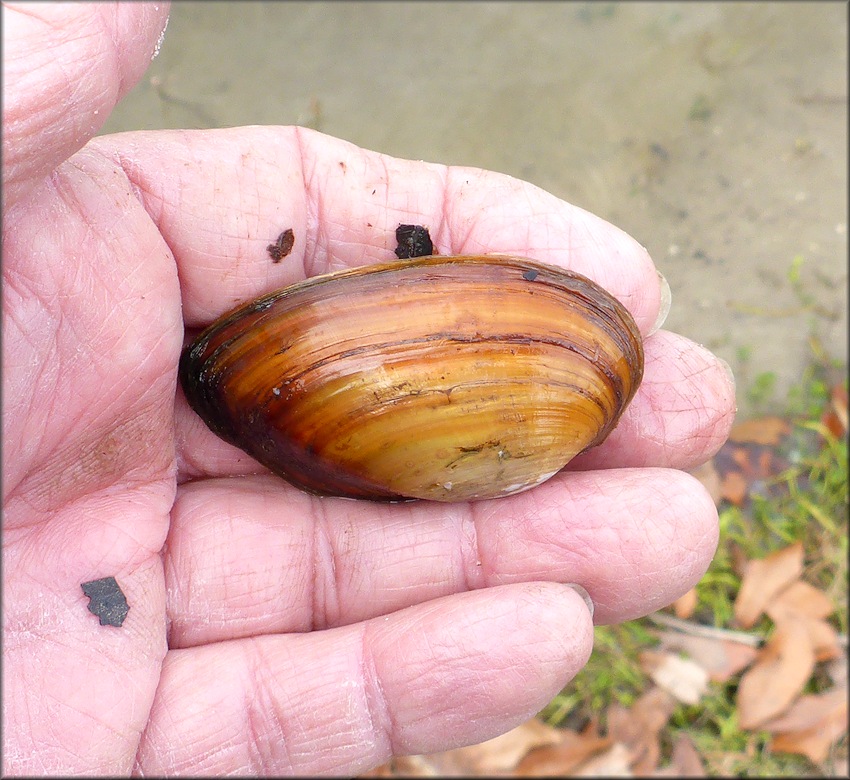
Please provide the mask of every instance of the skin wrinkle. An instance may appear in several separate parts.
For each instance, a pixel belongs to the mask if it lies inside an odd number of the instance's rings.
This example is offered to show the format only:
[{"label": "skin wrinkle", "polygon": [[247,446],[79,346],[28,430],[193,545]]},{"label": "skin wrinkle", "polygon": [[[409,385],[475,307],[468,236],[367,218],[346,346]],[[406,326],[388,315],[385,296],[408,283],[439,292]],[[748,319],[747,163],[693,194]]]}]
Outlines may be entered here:
[{"label": "skin wrinkle", "polygon": [[[168,652],[163,659],[160,674],[153,694],[150,716],[143,728],[138,741],[133,765],[140,768],[140,774],[144,775],[142,754],[147,748],[148,744],[169,745],[169,735],[178,733],[178,727],[174,720],[169,714],[179,710],[175,707],[170,708],[162,704],[163,691],[167,689],[170,681],[169,674],[169,666],[173,666],[175,654],[182,652],[173,650],[170,646]],[[174,752],[169,749],[161,750],[159,758],[161,763],[163,756],[169,761],[168,775],[174,774],[176,770],[176,763],[172,757]]]},{"label": "skin wrinkle", "polygon": [[450,242],[451,251],[477,253],[483,250],[477,242],[471,247],[471,238],[476,222],[474,218],[466,218],[463,223],[463,231],[451,217],[451,212],[447,213],[447,204],[452,193],[454,193],[454,202],[462,202],[464,195],[464,188],[469,186],[470,172],[465,168],[455,168],[451,166],[447,166],[443,177],[445,184],[442,195],[443,201],[443,211]]},{"label": "skin wrinkle", "polygon": [[[53,377],[50,382],[45,382],[46,388],[45,392],[40,394],[51,399],[50,405],[39,415],[32,413],[33,405],[38,403],[40,399],[32,392],[25,394],[25,408],[16,408],[13,416],[15,420],[32,421],[30,425],[24,425],[28,430],[21,438],[28,440],[28,446],[24,448],[21,466],[26,464],[12,481],[7,481],[9,474],[4,471],[5,502],[8,509],[11,502],[21,502],[31,509],[31,514],[35,512],[36,508],[28,495],[19,493],[19,485],[26,479],[27,467],[32,463],[34,456],[41,448],[41,443],[47,436],[49,424],[54,408],[55,388],[58,381],[59,370],[50,369],[51,363],[49,359],[39,361],[35,377],[26,384],[30,387],[42,387],[42,377],[46,374]],[[25,525],[29,522],[25,520],[15,525]],[[56,351],[55,340],[50,349]],[[7,405],[7,413],[11,414]]]},{"label": "skin wrinkle", "polygon": [[435,253],[439,253],[441,245],[447,247],[446,253],[454,253],[455,242],[452,236],[449,203],[448,184],[449,166],[439,165],[433,165],[434,177],[441,183],[435,198],[439,206],[435,213],[437,221],[430,231]]},{"label": "skin wrinkle", "polygon": [[[305,219],[303,227],[304,237],[304,243],[301,257],[304,279],[316,275],[322,222],[319,218],[322,210],[322,191],[320,187],[312,187],[315,174],[315,162],[314,158],[308,155],[303,131],[301,127],[296,126],[293,132],[297,151],[296,157],[298,161],[302,184],[301,190],[304,200]],[[309,171],[305,165],[306,160],[314,160],[314,164]],[[308,263],[308,258],[312,258],[312,263]]]},{"label": "skin wrinkle", "polygon": [[[313,531],[311,538],[312,547],[310,558],[313,562],[310,580],[312,584],[312,606],[309,631],[314,631],[323,629],[336,624],[339,618],[341,585],[339,579],[340,575],[336,552],[329,526],[333,521],[328,517],[325,504],[320,498],[310,498],[309,509]],[[324,576],[320,576],[320,572],[324,572]]]},{"label": "skin wrinkle", "polygon": [[[145,178],[143,168],[135,165],[131,158],[119,147],[112,153],[107,153],[97,145],[95,138],[87,147],[93,152],[99,155],[101,159],[113,165],[125,178],[131,193],[136,199],[155,226],[161,227],[164,220],[165,208],[165,202],[162,197],[154,192]],[[160,232],[161,239],[166,245],[173,259],[174,255],[174,248],[169,244],[166,232]],[[177,268],[178,276],[180,269],[179,264]]]},{"label": "skin wrinkle", "polygon": [[[174,617],[174,605],[183,603],[186,614],[192,614],[195,610],[192,605],[203,600],[197,594],[203,590],[203,585],[197,583],[198,574],[206,569],[202,561],[190,562],[188,559],[184,565],[178,566],[175,558],[171,552],[170,557],[175,561],[175,565],[168,568],[174,572],[169,572],[166,576],[167,607],[168,621],[172,631],[168,638],[169,649],[182,647],[182,638],[186,630],[184,622],[180,616]],[[194,552],[190,551],[188,557],[194,559]],[[187,556],[181,550],[180,557]]]},{"label": "skin wrinkle", "polygon": [[[386,201],[390,200],[389,199],[391,177],[387,162],[387,158],[380,155],[378,159],[380,164],[382,173],[381,180]],[[390,247],[394,254],[387,259],[393,260],[396,259],[394,252],[395,247],[391,244],[394,233],[390,239],[391,243]],[[389,209],[391,205],[387,201],[387,213],[389,213]]]},{"label": "skin wrinkle", "polygon": [[380,759],[389,756],[406,754],[406,746],[401,739],[401,731],[385,692],[382,676],[370,647],[379,645],[371,643],[372,623],[363,623],[359,629],[359,656],[357,666],[360,672],[363,686],[364,700],[370,728],[367,734],[371,737],[372,753]]},{"label": "skin wrinkle", "polygon": [[480,534],[478,530],[482,523],[486,521],[486,508],[479,503],[473,502],[461,508],[459,513],[458,534],[458,551],[462,576],[462,590],[469,591],[485,587],[490,569],[490,564],[487,560],[479,543]]},{"label": "skin wrinkle", "polygon": [[163,567],[165,598],[166,643],[169,651],[175,646],[180,635],[182,625],[179,619],[175,620],[173,615],[174,605],[182,602],[186,597],[183,593],[183,581],[176,573],[177,565],[172,553],[170,541],[172,535],[169,531],[160,556],[163,561]]},{"label": "skin wrinkle", "polygon": [[[36,374],[25,381],[27,388],[42,388],[43,378],[49,370],[53,377],[43,395],[52,400],[55,396],[55,390],[60,373],[56,363],[58,348],[56,341],[58,323],[41,335],[37,343],[23,335],[30,347],[31,363]],[[32,295],[31,303],[39,308],[39,313],[52,310],[51,303],[56,303],[58,296],[53,296],[50,301],[44,301],[42,296],[35,291],[40,286],[33,280],[28,280],[8,264],[4,264],[4,311],[20,326],[16,329],[16,337],[26,333],[23,322],[14,319],[15,306],[10,306],[7,297],[8,290],[15,290],[23,300],[27,297],[24,292],[17,289],[16,284],[28,287]],[[38,451],[40,442],[46,437],[47,422],[51,417],[51,409],[46,409],[43,415],[28,415],[27,412],[38,399],[32,391],[21,394],[27,406],[27,410],[16,410],[15,420],[41,420],[40,431],[29,431],[25,437],[31,451]],[[21,479],[16,479],[13,483],[6,482],[5,487],[7,499],[13,497]],[[57,311],[53,316],[54,320],[61,317],[61,312]],[[9,337],[8,324],[5,336]],[[9,396],[4,399],[9,403]]]},{"label": "skin wrinkle", "polygon": [[[246,723],[248,734],[247,750],[249,757],[249,768],[255,773],[259,772],[262,776],[281,772],[292,773],[295,769],[289,747],[293,742],[289,735],[292,725],[283,713],[287,710],[285,699],[277,701],[273,693],[280,695],[284,693],[265,651],[265,643],[249,638],[248,653],[249,662],[248,677],[250,682],[245,685]],[[284,752],[282,767],[280,756],[271,757],[267,746],[272,743]]]}]

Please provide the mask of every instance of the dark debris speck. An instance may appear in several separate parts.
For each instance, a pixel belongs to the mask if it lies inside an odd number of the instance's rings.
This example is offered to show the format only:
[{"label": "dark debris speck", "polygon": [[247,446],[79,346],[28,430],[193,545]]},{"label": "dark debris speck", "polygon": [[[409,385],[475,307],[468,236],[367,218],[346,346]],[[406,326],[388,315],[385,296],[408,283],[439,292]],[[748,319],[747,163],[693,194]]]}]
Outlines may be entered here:
[{"label": "dark debris speck", "polygon": [[293,229],[289,228],[280,233],[280,234],[274,243],[268,245],[267,250],[273,262],[278,263],[291,252],[294,242],[294,234]]},{"label": "dark debris speck", "polygon": [[539,272],[536,270],[530,269],[523,272],[523,278],[528,281],[534,281],[538,275]]},{"label": "dark debris speck", "polygon": [[409,259],[426,256],[433,254],[433,245],[427,226],[400,224],[396,230],[396,237],[398,245],[394,252],[399,259]]},{"label": "dark debris speck", "polygon": [[123,623],[129,611],[129,607],[123,592],[113,576],[82,583],[81,587],[84,593],[90,600],[88,610],[98,617],[101,625],[108,625],[120,627]]}]

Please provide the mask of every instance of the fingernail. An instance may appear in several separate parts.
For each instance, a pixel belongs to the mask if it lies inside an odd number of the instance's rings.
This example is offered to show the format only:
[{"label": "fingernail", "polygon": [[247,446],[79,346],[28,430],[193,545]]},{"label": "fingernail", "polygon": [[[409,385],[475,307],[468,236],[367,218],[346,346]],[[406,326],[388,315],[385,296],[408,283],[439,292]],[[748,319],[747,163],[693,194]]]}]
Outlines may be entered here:
[{"label": "fingernail", "polygon": [[653,334],[661,328],[666,320],[672,304],[672,292],[669,284],[664,275],[656,269],[660,282],[660,307],[655,321],[649,331],[648,336]]},{"label": "fingernail", "polygon": [[728,377],[733,397],[735,400],[735,412],[737,415],[738,408],[737,404],[736,381],[735,377],[730,364],[724,359],[717,357],[717,359],[724,369]]},{"label": "fingernail", "polygon": [[717,359],[724,369],[729,379],[731,385],[733,389],[736,387],[736,380],[732,369],[730,364],[725,360],[723,358],[717,357]]},{"label": "fingernail", "polygon": [[575,583],[565,583],[567,587],[572,589],[583,598],[592,619],[594,612],[594,605],[586,589],[580,585]]}]

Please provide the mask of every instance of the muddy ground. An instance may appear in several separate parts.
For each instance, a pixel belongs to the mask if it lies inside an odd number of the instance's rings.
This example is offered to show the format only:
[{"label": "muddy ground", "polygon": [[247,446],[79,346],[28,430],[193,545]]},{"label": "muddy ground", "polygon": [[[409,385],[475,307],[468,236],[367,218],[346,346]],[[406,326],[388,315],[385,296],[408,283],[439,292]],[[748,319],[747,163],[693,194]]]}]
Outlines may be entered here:
[{"label": "muddy ground", "polygon": [[812,339],[837,360],[847,358],[847,5],[843,3],[376,3],[175,3],[162,50],[141,83],[118,108],[103,130],[299,123],[394,156],[492,168],[528,180],[619,225],[644,243],[672,286],[674,303],[666,326],[704,344],[729,361],[738,376],[740,416],[753,411],[745,391],[761,373],[774,373],[777,405],[810,360]]}]

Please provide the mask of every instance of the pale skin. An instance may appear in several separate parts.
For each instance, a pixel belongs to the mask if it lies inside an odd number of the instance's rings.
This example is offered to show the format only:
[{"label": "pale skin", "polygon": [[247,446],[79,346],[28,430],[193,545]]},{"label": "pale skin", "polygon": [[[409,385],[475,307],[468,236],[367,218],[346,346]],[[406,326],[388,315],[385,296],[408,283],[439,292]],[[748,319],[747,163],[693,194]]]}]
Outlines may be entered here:
[{"label": "pale skin", "polygon": [[[125,134],[89,140],[115,104],[144,73],[168,14],[165,5],[24,5],[4,8],[3,451],[3,771],[7,774],[357,774],[394,756],[442,750],[491,738],[530,718],[582,668],[592,648],[592,624],[628,620],[667,605],[694,585],[707,567],[717,543],[717,512],[701,484],[683,472],[712,456],[726,436],[734,413],[734,387],[723,365],[702,347],[662,329],[646,340],[646,378],[615,434],[569,469],[529,493],[476,504],[377,504],[311,497],[287,485],[211,434],[187,406],[175,380],[183,338],[233,306],[266,291],[327,270],[392,259],[398,223],[427,224],[440,254],[515,253],[581,271],[616,294],[648,334],[659,310],[659,281],[650,258],[637,242],[603,221],[521,181],[489,172],[393,159],[312,131],[287,126]],[[98,625],[79,583],[114,574],[131,609],[122,628]],[[278,264],[265,250],[286,227],[294,229],[294,249]],[[584,587],[596,608],[593,617],[580,594],[566,583]]]}]

